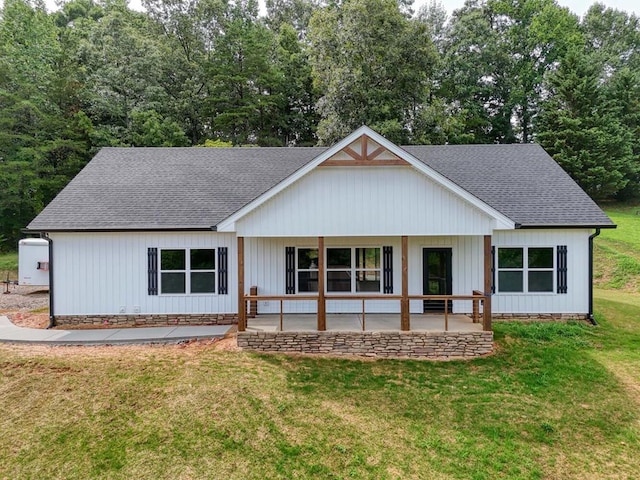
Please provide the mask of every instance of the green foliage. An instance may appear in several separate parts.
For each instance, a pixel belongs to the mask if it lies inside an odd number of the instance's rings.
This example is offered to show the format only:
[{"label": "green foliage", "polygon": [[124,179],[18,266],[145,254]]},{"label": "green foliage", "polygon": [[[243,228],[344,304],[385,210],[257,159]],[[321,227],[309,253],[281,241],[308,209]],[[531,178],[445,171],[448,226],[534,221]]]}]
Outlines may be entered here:
[{"label": "green foliage", "polygon": [[428,99],[429,80],[436,58],[436,52],[425,23],[405,16],[395,0],[349,0],[337,5],[333,4],[315,11],[310,23],[311,63],[315,86],[323,93],[317,104],[320,117],[317,134],[321,143],[330,144],[343,137],[363,124],[367,124],[392,141],[399,143],[411,142],[416,113]]},{"label": "green foliage", "polygon": [[630,199],[640,194],[640,24],[636,16],[594,4],[582,21],[552,0],[470,0],[449,19],[441,5],[431,4],[414,16],[408,0],[351,0],[320,3],[316,0],[267,0],[267,17],[260,17],[256,0],[144,0],[145,13],[131,11],[125,1],[70,0],[50,15],[40,0],[5,0],[0,11],[0,234],[11,244],[16,243],[21,231],[102,146],[198,146],[215,139],[235,145],[286,146],[331,144],[365,123],[396,143],[448,144],[540,141],[594,198]]},{"label": "green foliage", "polygon": [[548,100],[544,102],[538,122],[537,140],[589,195],[597,199],[610,198],[626,186],[629,181],[625,174],[633,168],[632,135],[620,122],[618,111],[607,102],[599,78],[599,70],[590,57],[580,51],[572,50],[563,60],[558,69],[550,78],[550,87],[553,93]]},{"label": "green foliage", "polygon": [[205,147],[220,148],[231,147],[233,146],[232,142],[228,142],[218,139],[213,140],[211,139],[206,139],[204,143],[199,146],[201,146]]}]

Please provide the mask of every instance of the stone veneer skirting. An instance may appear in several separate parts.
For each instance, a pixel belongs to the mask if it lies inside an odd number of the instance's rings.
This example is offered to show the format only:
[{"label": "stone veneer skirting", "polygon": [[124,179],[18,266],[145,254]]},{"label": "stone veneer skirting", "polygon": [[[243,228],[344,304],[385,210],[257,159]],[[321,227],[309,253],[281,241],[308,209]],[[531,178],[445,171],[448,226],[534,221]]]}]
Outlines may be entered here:
[{"label": "stone veneer skirting", "polygon": [[415,331],[403,332],[399,331],[369,332],[337,331],[325,331],[323,332],[237,332],[237,345],[243,349],[266,352],[275,352],[356,355],[378,357],[441,358],[446,357],[474,357],[490,353],[493,348],[493,331],[457,332],[421,332]]},{"label": "stone veneer skirting", "polygon": [[83,325],[96,325],[120,327],[150,326],[201,325],[226,325],[237,324],[238,320],[238,316],[234,313],[228,314],[150,314],[128,315],[56,315],[55,320],[56,326]]},{"label": "stone veneer skirting", "polygon": [[550,320],[554,321],[559,320],[585,320],[589,316],[585,314],[549,313],[523,313],[505,314],[493,313],[492,316],[493,320],[507,320],[511,321],[524,320]]}]

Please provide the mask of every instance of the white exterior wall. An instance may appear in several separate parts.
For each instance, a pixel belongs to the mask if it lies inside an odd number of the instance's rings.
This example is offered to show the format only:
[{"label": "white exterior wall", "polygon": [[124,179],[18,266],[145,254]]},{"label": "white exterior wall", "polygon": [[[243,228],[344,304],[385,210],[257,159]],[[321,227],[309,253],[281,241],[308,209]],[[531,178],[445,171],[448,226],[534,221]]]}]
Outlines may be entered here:
[{"label": "white exterior wall", "polygon": [[[408,267],[409,281],[409,293],[420,295],[423,290],[423,272],[422,249],[426,247],[445,247],[452,248],[452,288],[454,294],[471,295],[474,289],[483,290],[483,237],[479,236],[467,237],[409,237]],[[251,286],[257,286],[259,295],[285,295],[285,247],[289,246],[313,248],[317,246],[317,237],[308,238],[245,238],[245,278],[247,289]],[[325,237],[325,247],[374,247],[393,246],[393,277],[394,295],[400,295],[402,287],[401,250],[401,237],[351,237],[345,238]],[[372,300],[366,302],[366,311],[370,313],[400,313],[400,300]],[[361,301],[337,300],[327,300],[327,313],[356,313],[361,312]],[[285,301],[284,311],[290,313],[315,313],[317,309],[316,301]],[[258,313],[279,313],[279,301],[259,302]],[[463,312],[471,312],[471,301],[454,302],[454,311]],[[411,301],[411,313],[422,313],[422,301]]]},{"label": "white exterior wall", "polygon": [[[55,315],[86,315],[101,314],[105,315],[132,314],[203,313],[237,313],[237,244],[235,235],[210,232],[178,232],[174,233],[154,232],[113,233],[53,233],[49,236],[53,239],[54,307]],[[147,252],[148,247],[169,248],[228,248],[228,294],[168,295],[148,295],[147,274],[148,263]]]},{"label": "white exterior wall", "polygon": [[495,220],[471,204],[410,167],[379,166],[375,168],[343,167],[319,167],[272,198],[252,212],[236,222],[237,234],[244,237],[375,236],[428,235],[484,235],[492,233]]},{"label": "white exterior wall", "polygon": [[[484,281],[484,236],[466,236],[462,237],[409,237],[409,295],[419,295],[423,293],[423,248],[452,248],[452,295],[472,295],[473,290],[483,291]],[[472,313],[472,301],[454,301],[453,306],[453,313]],[[410,313],[423,313],[423,302],[414,300],[410,302]]]},{"label": "white exterior wall", "polygon": [[[132,233],[51,233],[54,244],[54,269],[55,315],[119,315],[123,306],[126,314],[134,314],[138,306],[140,314],[197,313],[237,313],[237,243],[235,234],[208,232],[136,232]],[[588,237],[592,232],[587,229],[570,230],[522,230],[495,232],[492,245],[520,247],[568,245],[568,293],[496,293],[493,297],[493,313],[588,313]],[[147,294],[147,251],[148,247],[167,248],[228,248],[228,295],[161,295],[151,296]],[[452,294],[470,295],[474,289],[483,290],[483,236],[414,236],[409,238],[409,294],[422,294],[422,248],[452,248]],[[290,238],[245,238],[245,288],[255,285],[262,295],[283,295],[285,291],[285,246],[317,247],[317,237],[294,237]],[[401,236],[382,236],[378,237],[325,237],[325,246],[346,247],[393,246],[393,275],[394,295],[401,294]],[[361,301],[327,301],[327,312],[361,312]],[[366,302],[366,312],[399,312],[400,306],[397,300],[377,301]],[[285,312],[316,312],[316,301],[291,301],[285,303]],[[270,301],[266,305],[262,301],[258,306],[259,313],[279,313],[279,302]],[[467,301],[454,302],[454,312],[469,312],[472,304]],[[422,313],[422,301],[411,301],[411,313]]]},{"label": "white exterior wall", "polygon": [[492,302],[493,313],[515,313],[551,313],[584,314],[588,313],[588,300],[589,278],[588,265],[589,259],[588,238],[592,231],[588,229],[548,229],[544,230],[532,229],[524,229],[506,232],[496,232],[493,238],[493,245],[497,247],[555,247],[559,245],[567,245],[567,294],[557,294],[555,288],[557,284],[556,272],[554,268],[554,293],[495,293]]}]

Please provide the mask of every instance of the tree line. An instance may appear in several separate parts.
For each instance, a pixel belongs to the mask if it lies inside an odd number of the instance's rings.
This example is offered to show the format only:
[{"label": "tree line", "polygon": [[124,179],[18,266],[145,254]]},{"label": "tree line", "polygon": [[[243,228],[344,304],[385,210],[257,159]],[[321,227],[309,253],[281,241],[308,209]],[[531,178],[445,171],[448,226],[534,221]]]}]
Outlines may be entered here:
[{"label": "tree line", "polygon": [[232,145],[286,146],[329,145],[365,123],[397,144],[539,143],[595,199],[626,199],[640,194],[640,23],[636,16],[595,3],[581,19],[552,0],[469,0],[449,17],[441,5],[433,3],[414,12],[411,0],[266,0],[266,16],[260,16],[257,0],[143,0],[144,12],[132,11],[124,0],[70,0],[49,14],[42,0],[5,0],[0,13],[0,248],[14,248],[21,230],[103,146],[165,146]]}]

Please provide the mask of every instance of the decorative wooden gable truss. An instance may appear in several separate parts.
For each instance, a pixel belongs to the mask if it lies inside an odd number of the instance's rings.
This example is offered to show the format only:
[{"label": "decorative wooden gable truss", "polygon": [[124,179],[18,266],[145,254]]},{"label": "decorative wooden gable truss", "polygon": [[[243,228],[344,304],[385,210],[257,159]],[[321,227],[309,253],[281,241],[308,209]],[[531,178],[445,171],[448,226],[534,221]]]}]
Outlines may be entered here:
[{"label": "decorative wooden gable truss", "polygon": [[386,165],[398,165],[409,166],[410,164],[375,141],[366,134],[362,134],[359,138],[320,164],[319,166],[363,166]]}]

